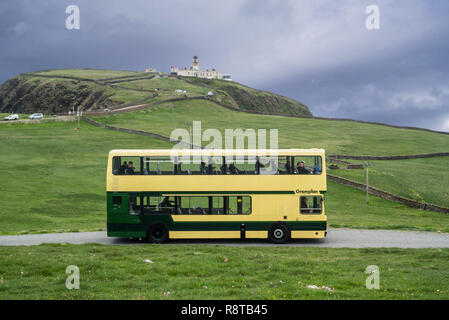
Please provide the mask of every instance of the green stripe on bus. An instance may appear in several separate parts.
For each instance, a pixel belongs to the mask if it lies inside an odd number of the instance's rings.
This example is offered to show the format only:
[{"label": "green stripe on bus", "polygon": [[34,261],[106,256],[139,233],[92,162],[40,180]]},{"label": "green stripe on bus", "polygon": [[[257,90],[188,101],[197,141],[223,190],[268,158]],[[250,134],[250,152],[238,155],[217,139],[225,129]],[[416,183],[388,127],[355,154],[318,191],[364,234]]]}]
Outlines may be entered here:
[{"label": "green stripe on bus", "polygon": [[[108,223],[108,232],[121,231],[119,232],[130,231],[134,232],[139,231],[145,231],[151,225],[155,223],[164,223],[170,231],[239,231],[242,225],[245,225],[247,231],[264,231],[268,230],[269,226],[277,221],[240,221],[204,222],[193,221],[191,222],[175,222],[171,219],[162,219],[152,219],[138,224],[124,223]],[[290,227],[292,231],[306,231],[310,230],[317,231],[326,230],[327,221],[284,221]]]},{"label": "green stripe on bus", "polygon": [[156,191],[158,192],[150,191],[138,191],[140,192],[132,191],[118,191],[114,192],[110,191],[107,193],[115,194],[122,193],[135,194],[139,194],[143,193],[148,194],[154,196],[160,196],[164,194],[176,194],[174,195],[183,194],[188,194],[186,195],[195,194],[207,195],[218,194],[243,194],[247,195],[252,194],[295,194],[295,191]]}]

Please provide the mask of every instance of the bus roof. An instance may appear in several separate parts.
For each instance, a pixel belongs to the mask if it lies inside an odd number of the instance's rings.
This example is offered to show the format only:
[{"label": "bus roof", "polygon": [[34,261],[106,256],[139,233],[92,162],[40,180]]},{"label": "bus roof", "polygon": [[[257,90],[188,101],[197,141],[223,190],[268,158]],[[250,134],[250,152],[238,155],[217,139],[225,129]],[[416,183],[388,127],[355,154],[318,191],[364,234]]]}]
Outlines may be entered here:
[{"label": "bus roof", "polygon": [[324,155],[325,151],[324,149],[114,149],[109,152],[109,156],[192,156],[196,155],[201,156],[231,156],[235,155],[250,156],[273,156],[280,155],[278,156],[312,155],[310,156],[319,155]]}]

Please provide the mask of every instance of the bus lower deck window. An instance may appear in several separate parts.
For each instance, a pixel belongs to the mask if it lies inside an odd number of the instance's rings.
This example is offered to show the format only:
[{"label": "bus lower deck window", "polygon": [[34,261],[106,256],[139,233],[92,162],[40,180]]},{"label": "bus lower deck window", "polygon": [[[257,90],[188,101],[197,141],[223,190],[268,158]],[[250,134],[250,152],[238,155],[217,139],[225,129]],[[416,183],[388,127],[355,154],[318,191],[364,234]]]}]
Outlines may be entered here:
[{"label": "bus lower deck window", "polygon": [[320,196],[301,196],[300,199],[300,213],[303,214],[321,214],[322,212],[322,199],[324,199]]}]

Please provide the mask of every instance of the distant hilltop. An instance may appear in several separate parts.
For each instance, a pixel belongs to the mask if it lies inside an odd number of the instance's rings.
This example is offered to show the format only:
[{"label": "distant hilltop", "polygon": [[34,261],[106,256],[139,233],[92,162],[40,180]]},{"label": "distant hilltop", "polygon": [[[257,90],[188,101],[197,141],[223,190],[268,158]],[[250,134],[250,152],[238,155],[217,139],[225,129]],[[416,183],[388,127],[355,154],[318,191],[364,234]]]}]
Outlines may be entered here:
[{"label": "distant hilltop", "polygon": [[209,70],[209,69],[204,70],[200,70],[199,61],[198,57],[194,55],[192,65],[189,69],[186,67],[180,69],[172,65],[170,69],[170,74],[175,75],[188,77],[192,77],[208,79],[218,79],[232,81],[232,77],[231,74],[224,74],[214,69]]},{"label": "distant hilltop", "polygon": [[63,69],[45,70],[21,74],[8,80],[0,85],[0,113],[30,113],[40,112],[46,114],[66,114],[70,111],[78,110],[85,111],[102,111],[106,109],[111,110],[145,105],[160,104],[181,100],[180,104],[187,103],[193,99],[198,105],[206,101],[235,110],[253,113],[292,116],[313,117],[307,106],[295,100],[262,90],[254,89],[234,81],[223,80],[223,75],[216,71],[200,71],[197,56],[191,70],[183,70],[176,74],[169,74],[161,72],[144,72],[117,70],[83,69]]}]

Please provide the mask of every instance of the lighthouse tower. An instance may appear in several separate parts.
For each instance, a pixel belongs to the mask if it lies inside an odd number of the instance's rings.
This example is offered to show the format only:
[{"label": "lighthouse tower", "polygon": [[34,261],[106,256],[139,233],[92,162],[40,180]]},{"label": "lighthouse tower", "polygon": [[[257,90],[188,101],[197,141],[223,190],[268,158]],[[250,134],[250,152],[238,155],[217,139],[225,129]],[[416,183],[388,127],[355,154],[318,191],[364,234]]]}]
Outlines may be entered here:
[{"label": "lighthouse tower", "polygon": [[200,70],[199,67],[199,61],[197,56],[195,56],[193,57],[192,70],[198,71]]}]

